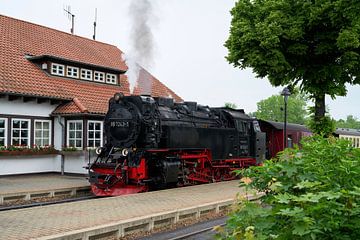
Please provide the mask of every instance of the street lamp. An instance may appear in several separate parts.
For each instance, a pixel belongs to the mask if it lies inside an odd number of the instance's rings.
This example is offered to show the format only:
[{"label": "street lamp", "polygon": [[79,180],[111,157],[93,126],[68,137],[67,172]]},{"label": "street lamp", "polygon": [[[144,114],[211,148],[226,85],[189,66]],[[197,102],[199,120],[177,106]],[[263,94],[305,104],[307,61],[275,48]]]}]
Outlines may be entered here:
[{"label": "street lamp", "polygon": [[291,94],[289,89],[287,88],[289,87],[286,87],[282,90],[281,95],[284,96],[284,137],[283,142],[284,150],[287,146],[287,134],[286,130],[287,124],[287,106],[288,98]]}]

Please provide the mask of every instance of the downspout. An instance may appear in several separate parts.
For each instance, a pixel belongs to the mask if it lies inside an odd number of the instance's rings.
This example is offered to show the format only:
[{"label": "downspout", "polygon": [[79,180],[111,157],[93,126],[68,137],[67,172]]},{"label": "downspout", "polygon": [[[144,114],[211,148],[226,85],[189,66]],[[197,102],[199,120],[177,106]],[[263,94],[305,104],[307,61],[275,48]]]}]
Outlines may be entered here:
[{"label": "downspout", "polygon": [[[58,122],[60,125],[62,129],[62,131],[61,129],[62,135],[61,146],[64,147],[65,145],[65,127],[64,123],[61,122],[61,117],[59,114],[57,117]],[[65,157],[63,153],[61,153],[61,175],[64,175],[64,169],[65,161]]]}]

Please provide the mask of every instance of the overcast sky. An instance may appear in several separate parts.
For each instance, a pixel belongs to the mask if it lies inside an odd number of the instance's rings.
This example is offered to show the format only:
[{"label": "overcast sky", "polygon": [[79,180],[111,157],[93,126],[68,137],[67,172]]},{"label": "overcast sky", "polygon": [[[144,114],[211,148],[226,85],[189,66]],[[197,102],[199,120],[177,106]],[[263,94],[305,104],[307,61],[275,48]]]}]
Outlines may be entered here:
[{"label": "overcast sky", "polygon": [[[152,17],[150,23],[154,42],[153,61],[148,70],[161,81],[187,101],[196,101],[204,105],[215,106],[223,106],[225,102],[231,102],[248,112],[256,111],[256,103],[261,100],[280,92],[282,88],[273,88],[266,79],[257,79],[250,69],[246,70],[235,69],[225,61],[227,50],[223,45],[228,36],[231,18],[229,11],[234,6],[235,0],[151,0],[152,8]],[[115,45],[127,54],[132,55],[133,43],[131,33],[133,17],[129,12],[130,1],[143,1],[141,0],[69,0],[65,1],[59,0],[48,1],[44,0],[0,0],[0,14],[28,21],[70,33],[71,23],[64,13],[63,8],[70,5],[75,18],[75,34],[92,39],[95,8],[97,8],[97,40]],[[335,101],[327,100],[331,115],[336,119],[343,118],[350,114],[360,118],[359,106],[360,94],[360,86],[353,86],[348,88],[348,97],[338,97]]]}]

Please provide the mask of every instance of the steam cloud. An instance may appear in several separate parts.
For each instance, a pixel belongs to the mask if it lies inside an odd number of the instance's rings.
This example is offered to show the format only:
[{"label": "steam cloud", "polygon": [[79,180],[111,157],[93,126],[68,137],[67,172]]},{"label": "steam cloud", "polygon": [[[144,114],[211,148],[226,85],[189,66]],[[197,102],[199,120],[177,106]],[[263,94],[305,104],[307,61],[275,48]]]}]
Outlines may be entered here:
[{"label": "steam cloud", "polygon": [[146,94],[150,95],[152,87],[152,79],[150,74],[144,74],[140,73],[141,67],[136,63],[138,63],[146,69],[149,69],[153,66],[154,42],[152,31],[151,31],[154,26],[155,25],[149,26],[155,23],[156,17],[153,13],[153,7],[150,2],[150,0],[131,0],[129,8],[129,15],[131,19],[131,30],[130,38],[132,44],[130,54],[125,56],[125,60],[128,67],[127,75],[130,86],[130,93],[133,93],[134,89],[137,84],[141,83],[141,94]]}]

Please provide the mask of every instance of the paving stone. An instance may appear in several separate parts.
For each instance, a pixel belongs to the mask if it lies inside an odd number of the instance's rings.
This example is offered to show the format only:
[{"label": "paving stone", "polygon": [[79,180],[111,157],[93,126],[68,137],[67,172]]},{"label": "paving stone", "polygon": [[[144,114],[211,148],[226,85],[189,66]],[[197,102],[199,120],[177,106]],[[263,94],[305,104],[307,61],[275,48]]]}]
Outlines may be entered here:
[{"label": "paving stone", "polygon": [[[93,227],[142,216],[200,205],[228,199],[234,199],[237,193],[243,190],[238,187],[238,181],[225,182],[193,186],[153,192],[142,193],[117,197],[101,198],[90,200],[38,207],[27,209],[12,210],[0,213],[0,239],[29,239]],[[5,224],[11,222],[11,225]]]},{"label": "paving stone", "polygon": [[71,176],[56,174],[35,174],[33,175],[4,176],[0,177],[0,196],[2,195],[16,193],[22,193],[42,191],[48,191],[58,189],[72,188],[83,187],[89,186],[89,183],[85,176]]}]

